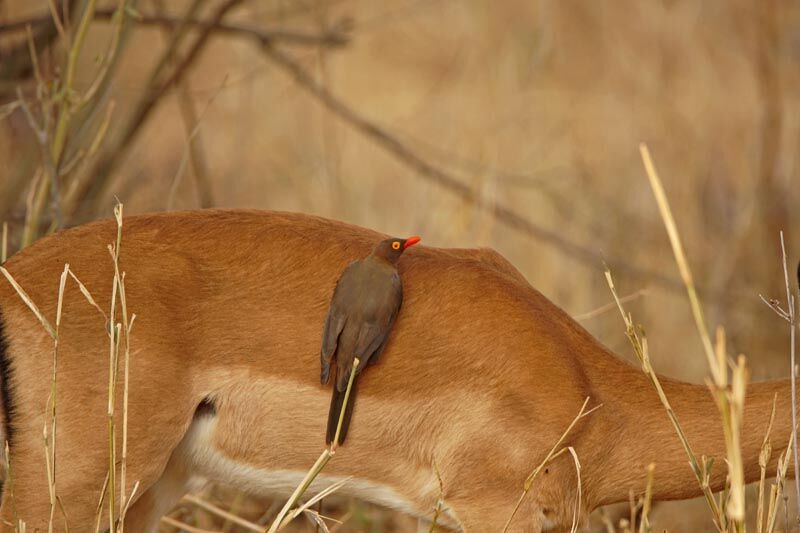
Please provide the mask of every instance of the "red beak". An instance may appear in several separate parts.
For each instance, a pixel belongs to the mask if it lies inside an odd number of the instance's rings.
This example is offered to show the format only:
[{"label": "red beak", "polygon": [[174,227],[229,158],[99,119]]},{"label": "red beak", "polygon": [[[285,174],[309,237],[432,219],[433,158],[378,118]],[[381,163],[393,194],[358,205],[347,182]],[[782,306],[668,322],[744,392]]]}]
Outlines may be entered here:
[{"label": "red beak", "polygon": [[413,236],[406,239],[404,245],[404,250],[408,248],[421,241],[421,238],[418,236]]}]

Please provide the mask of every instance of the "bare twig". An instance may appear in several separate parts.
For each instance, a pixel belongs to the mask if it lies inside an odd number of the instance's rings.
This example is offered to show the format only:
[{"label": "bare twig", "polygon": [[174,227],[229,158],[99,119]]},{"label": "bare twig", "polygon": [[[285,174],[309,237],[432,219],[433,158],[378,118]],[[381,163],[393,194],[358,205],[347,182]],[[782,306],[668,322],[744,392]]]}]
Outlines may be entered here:
[{"label": "bare twig", "polygon": [[[172,30],[184,23],[199,30],[211,29],[215,32],[220,34],[244,38],[254,39],[259,42],[280,42],[284,44],[303,46],[343,47],[348,43],[349,38],[343,24],[335,25],[329,31],[322,33],[307,33],[277,29],[266,29],[251,25],[235,23],[216,22],[198,19],[193,17],[187,19],[183,17],[160,14],[137,14],[132,21],[142,26],[159,26]],[[29,25],[33,27],[46,26],[53,20],[49,15],[42,15],[0,24],[0,34],[20,31]],[[100,20],[112,20],[115,9],[95,9],[94,18]]]},{"label": "bare twig", "polygon": [[[0,63],[0,95],[4,93],[4,82],[11,82],[12,88],[20,81],[28,78],[33,70],[30,56],[28,43],[23,43],[8,50],[4,50],[3,59]],[[36,22],[29,19],[21,20],[17,23],[12,31],[22,31],[30,24],[34,29],[34,40],[36,48],[43,50],[49,49],[53,43],[59,36],[57,28],[52,22],[50,13],[36,17]],[[59,12],[66,24],[70,17],[69,10],[74,10],[83,2],[62,0],[62,5]],[[5,24],[0,24],[1,33]],[[68,25],[65,25],[65,30],[68,30]]]},{"label": "bare twig", "polygon": [[[74,196],[69,203],[72,213],[79,204],[84,203],[92,207],[98,202],[113,174],[113,170],[121,160],[142,126],[150,116],[161,97],[185,76],[213,34],[215,28],[231,10],[244,0],[226,0],[214,13],[207,25],[202,27],[201,32],[186,54],[169,75],[162,76],[163,65],[170,62],[171,55],[170,50],[163,56],[151,77],[150,85],[114,145],[105,150],[88,174],[91,179],[78,184],[74,190]],[[174,47],[177,48],[177,43],[173,42]]]},{"label": "bare twig", "polygon": [[[186,144],[170,188],[167,200],[167,211],[172,210],[179,186],[187,164],[191,160],[194,173],[198,187],[201,192],[201,207],[212,207],[213,201],[210,191],[210,184],[208,183],[205,160],[201,154],[202,150],[198,150],[197,144],[203,118],[213,102],[225,86],[227,76],[209,99],[199,115],[197,114],[190,96],[185,90],[178,95],[182,104],[184,123],[186,130]],[[184,89],[186,85],[181,85]]]},{"label": "bare twig", "polygon": [[319,83],[297,62],[270,42],[265,42],[263,48],[264,52],[271,61],[289,73],[297,83],[311,94],[331,112],[363,134],[417,173],[420,177],[437,184],[464,200],[492,213],[499,222],[527,236],[548,244],[576,261],[593,266],[606,262],[614,266],[616,270],[638,278],[649,280],[673,291],[684,287],[680,282],[656,272],[630,266],[628,261],[604,258],[601,254],[588,247],[577,244],[564,238],[561,231],[548,229],[536,224],[510,208],[484,197],[478,192],[449,173],[424,160],[398,138],[376,124],[363,117]]}]

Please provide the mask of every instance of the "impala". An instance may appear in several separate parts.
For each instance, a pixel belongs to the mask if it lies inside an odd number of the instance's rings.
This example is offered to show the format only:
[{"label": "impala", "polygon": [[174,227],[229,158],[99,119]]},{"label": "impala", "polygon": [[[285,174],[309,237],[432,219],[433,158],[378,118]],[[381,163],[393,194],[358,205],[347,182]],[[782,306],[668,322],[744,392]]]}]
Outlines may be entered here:
[{"label": "impala", "polygon": [[[498,253],[487,249],[445,249],[421,246],[410,249],[398,264],[405,287],[405,302],[380,364],[364,372],[349,438],[315,483],[312,492],[348,475],[353,478],[340,489],[357,497],[422,517],[431,516],[441,492],[447,510],[440,523],[467,531],[500,531],[511,513],[528,474],[543,459],[584,404],[601,407],[579,421],[564,443],[575,448],[582,465],[581,520],[593,509],[644,492],[648,464],[655,463],[654,500],[698,497],[700,490],[668,418],[643,372],[615,357],[577,323],[528,284],[524,277]],[[199,480],[213,480],[256,493],[289,494],[323,448],[330,391],[319,384],[319,351],[324,318],[337,277],[352,259],[364,256],[384,234],[307,215],[236,210],[211,210],[125,218],[120,263],[126,277],[127,310],[137,315],[131,338],[126,493],[140,483],[125,523],[128,532],[152,531],[165,511]],[[91,531],[109,467],[107,403],[109,346],[106,324],[72,281],[67,283],[59,335],[57,402],[56,492],[72,531]],[[4,491],[0,514],[5,521],[26,520],[29,530],[47,528],[51,507],[42,433],[53,370],[53,340],[10,284],[0,277],[2,428],[9,444],[13,489]],[[66,262],[103,309],[109,309],[114,266],[105,247],[117,238],[115,221],[100,221],[49,236],[10,258],[4,266],[53,322],[60,275]],[[541,472],[511,525],[513,531],[569,530],[577,500],[573,457],[563,453]],[[696,452],[718,459],[709,482],[716,491],[723,487],[725,446],[715,404],[706,387],[662,378],[662,384]],[[785,446],[790,434],[789,380],[749,385],[741,443],[747,481],[758,479],[758,454],[775,394],[778,412],[771,436],[775,447]],[[118,374],[117,405],[122,405],[123,373]],[[64,527],[60,509],[54,527]]]}]

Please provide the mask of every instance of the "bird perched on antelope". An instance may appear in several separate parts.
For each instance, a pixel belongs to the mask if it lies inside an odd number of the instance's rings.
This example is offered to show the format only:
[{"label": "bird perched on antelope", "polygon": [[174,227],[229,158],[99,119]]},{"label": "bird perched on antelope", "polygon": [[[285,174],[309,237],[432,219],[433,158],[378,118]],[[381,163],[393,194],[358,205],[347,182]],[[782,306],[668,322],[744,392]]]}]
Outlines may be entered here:
[{"label": "bird perched on antelope", "polygon": [[[385,346],[403,300],[402,284],[396,265],[404,251],[421,240],[417,235],[405,239],[391,238],[380,241],[366,258],[354,261],[345,268],[336,285],[325,322],[321,350],[321,384],[326,385],[330,379],[332,359],[336,358],[336,376],[332,394],[327,428],[326,443],[336,446],[344,442],[349,425],[355,400],[357,377],[365,366],[377,363]],[[345,399],[345,392],[356,358],[355,373],[348,403],[345,410],[338,441],[334,443],[338,424]]]}]

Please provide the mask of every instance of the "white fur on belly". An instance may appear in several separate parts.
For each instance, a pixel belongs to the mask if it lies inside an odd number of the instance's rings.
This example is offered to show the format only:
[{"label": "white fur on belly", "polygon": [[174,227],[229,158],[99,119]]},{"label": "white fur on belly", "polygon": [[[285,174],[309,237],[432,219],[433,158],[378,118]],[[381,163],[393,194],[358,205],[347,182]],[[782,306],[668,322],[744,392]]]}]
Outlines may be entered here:
[{"label": "white fur on belly", "polygon": [[[183,441],[182,447],[189,461],[200,474],[217,482],[224,483],[252,493],[260,494],[289,496],[303,480],[307,472],[290,470],[272,470],[257,468],[234,460],[222,454],[211,443],[217,420],[214,416],[202,416],[193,421]],[[361,479],[349,478],[337,492],[348,495],[425,519],[414,505],[391,487]],[[327,475],[323,473],[317,476],[306,493],[312,496],[346,477]],[[446,517],[444,525],[455,526],[458,522],[452,514],[445,511]]]}]

